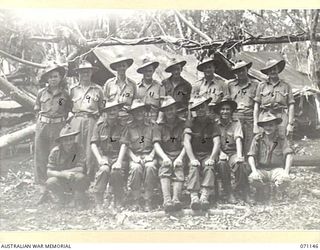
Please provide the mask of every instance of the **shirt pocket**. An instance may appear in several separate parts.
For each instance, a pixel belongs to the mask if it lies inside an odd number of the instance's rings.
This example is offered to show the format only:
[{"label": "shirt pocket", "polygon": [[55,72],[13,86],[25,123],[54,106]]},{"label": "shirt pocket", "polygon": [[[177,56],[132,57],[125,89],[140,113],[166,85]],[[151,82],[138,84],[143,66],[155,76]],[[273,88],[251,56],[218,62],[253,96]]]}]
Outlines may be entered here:
[{"label": "shirt pocket", "polygon": [[41,111],[48,112],[50,109],[51,111],[51,104],[50,100],[51,100],[50,96],[46,95],[43,95],[40,99]]},{"label": "shirt pocket", "polygon": [[275,93],[276,102],[285,105],[287,104],[288,92],[286,91],[276,90]]}]

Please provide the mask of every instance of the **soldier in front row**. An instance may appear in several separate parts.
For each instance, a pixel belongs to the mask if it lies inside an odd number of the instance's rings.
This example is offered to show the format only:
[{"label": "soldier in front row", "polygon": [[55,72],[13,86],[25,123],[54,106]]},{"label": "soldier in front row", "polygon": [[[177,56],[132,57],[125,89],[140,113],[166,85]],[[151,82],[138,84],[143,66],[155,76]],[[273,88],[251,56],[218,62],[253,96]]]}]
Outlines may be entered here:
[{"label": "soldier in front row", "polygon": [[[184,139],[184,146],[189,159],[189,172],[187,188],[190,192],[191,198],[191,209],[195,210],[202,209],[209,209],[209,195],[215,185],[215,166],[219,156],[220,146],[220,130],[207,115],[208,111],[208,104],[213,99],[202,97],[200,98],[195,98],[191,106],[190,110],[196,112],[197,117],[194,118],[186,123]],[[199,194],[201,188],[201,196],[199,201]]]},{"label": "soldier in front row", "polygon": [[[157,161],[155,158],[155,152],[153,146],[153,130],[151,125],[146,120],[145,116],[148,111],[148,107],[141,99],[137,99],[132,102],[131,108],[128,112],[132,115],[133,121],[127,125],[122,134],[121,143],[125,144],[130,159],[129,166],[128,188],[131,192],[132,197],[134,201],[134,207],[139,209],[144,202],[146,212],[152,210],[152,204],[151,199],[153,195],[153,191],[158,182],[158,174]],[[143,201],[141,196],[142,192],[142,188],[144,188],[145,196]]]},{"label": "soldier in front row", "polygon": [[249,164],[252,172],[249,176],[249,181],[256,189],[256,198],[262,201],[267,200],[268,196],[265,195],[266,191],[270,190],[270,183],[276,186],[280,192],[284,192],[290,181],[289,173],[292,165],[293,156],[293,151],[288,142],[287,138],[279,132],[279,125],[282,121],[282,119],[267,112],[263,117],[262,116],[257,124],[264,130],[254,137],[248,155]]},{"label": "soldier in front row", "polygon": [[67,202],[67,198],[66,193],[71,193],[73,196],[76,208],[82,209],[86,207],[88,200],[85,193],[89,186],[89,180],[85,172],[86,156],[84,150],[81,145],[76,142],[75,138],[81,132],[73,130],[68,124],[61,130],[59,137],[56,140],[58,145],[51,150],[48,160],[47,173],[48,177],[46,184],[47,189],[53,192],[58,198],[61,205],[65,205]]},{"label": "soldier in front row", "polygon": [[[160,158],[160,163],[159,174],[163,196],[163,202],[164,210],[169,212],[172,211],[177,211],[181,209],[181,204],[180,200],[184,179],[184,164],[185,150],[183,146],[183,135],[185,120],[178,117],[177,112],[178,105],[179,103],[170,96],[167,95],[161,106],[160,110],[164,115],[162,122],[154,127],[153,141],[155,151]],[[171,196],[171,182],[173,185],[173,196]]]},{"label": "soldier in front row", "polygon": [[125,145],[121,145],[120,140],[122,132],[124,128],[120,124],[118,117],[120,111],[124,103],[119,103],[116,101],[111,102],[107,102],[105,106],[102,110],[102,115],[96,124],[93,130],[93,134],[91,140],[91,149],[97,160],[99,165],[99,168],[96,174],[94,184],[94,193],[96,205],[98,209],[101,209],[103,204],[104,196],[108,183],[112,186],[115,200],[115,205],[121,205],[124,192],[124,182],[122,173],[123,161],[125,154]]}]

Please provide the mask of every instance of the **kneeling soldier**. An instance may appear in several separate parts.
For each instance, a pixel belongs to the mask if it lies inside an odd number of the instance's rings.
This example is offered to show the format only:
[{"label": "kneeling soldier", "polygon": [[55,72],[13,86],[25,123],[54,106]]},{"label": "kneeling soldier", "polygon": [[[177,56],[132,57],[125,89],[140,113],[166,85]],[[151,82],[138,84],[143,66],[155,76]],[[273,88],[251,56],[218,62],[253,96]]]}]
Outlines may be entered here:
[{"label": "kneeling soldier", "polygon": [[147,105],[139,99],[135,99],[132,104],[131,109],[127,112],[131,113],[133,120],[123,132],[121,142],[129,148],[128,150],[130,159],[129,167],[128,188],[131,189],[135,205],[140,206],[139,202],[141,197],[141,191],[143,185],[145,194],[145,210],[151,210],[151,198],[153,194],[153,191],[156,186],[158,179],[158,170],[156,165],[155,152],[153,148],[153,130],[149,123],[145,119],[145,115],[147,112]]},{"label": "kneeling soldier", "polygon": [[86,160],[84,150],[75,140],[76,137],[81,131],[74,131],[68,124],[61,130],[60,135],[57,139],[58,146],[54,147],[51,151],[49,156],[47,170],[48,179],[46,183],[47,188],[57,195],[61,204],[65,204],[66,200],[65,192],[71,192],[74,196],[75,205],[82,209],[88,204],[85,204],[85,192],[89,186],[89,178],[84,174],[85,170],[85,164]]},{"label": "kneeling soldier", "polygon": [[243,132],[242,127],[240,121],[232,118],[233,113],[237,108],[237,103],[231,100],[224,100],[223,102],[217,103],[214,110],[219,116],[218,122],[218,126],[221,132],[221,147],[220,158],[218,166],[218,171],[222,180],[222,185],[224,190],[227,197],[228,202],[235,203],[236,201],[233,195],[231,184],[231,170],[234,174],[236,183],[235,187],[235,191],[241,192],[243,197],[247,201],[249,201],[249,185],[248,181],[249,167],[245,164],[243,154]]},{"label": "kneeling soldier", "polygon": [[[215,163],[219,155],[220,145],[220,131],[219,129],[206,114],[208,111],[208,104],[213,99],[202,97],[201,98],[194,99],[193,105],[192,103],[190,110],[196,112],[197,117],[193,118],[192,120],[188,121],[185,127],[184,144],[185,149],[190,161],[189,166],[189,172],[187,188],[190,192],[191,196],[191,208],[194,210],[201,209],[209,209],[209,203],[208,199],[210,190],[214,189],[215,175]],[[200,190],[202,186],[200,201],[198,195]]]},{"label": "kneeling soldier", "polygon": [[249,181],[257,190],[257,198],[264,198],[263,192],[266,185],[269,187],[270,183],[272,183],[283,192],[288,185],[290,180],[289,176],[289,172],[292,165],[293,151],[289,145],[286,137],[279,133],[278,126],[282,121],[282,119],[277,117],[270,113],[266,113],[264,117],[256,124],[263,128],[263,132],[256,135],[253,139],[248,155],[248,159],[252,172],[249,177]]},{"label": "kneeling soldier", "polygon": [[[155,151],[161,159],[159,174],[164,201],[163,204],[165,211],[181,210],[181,203],[179,199],[181,193],[184,180],[183,163],[185,152],[183,145],[183,134],[185,121],[177,116],[177,107],[178,103],[170,96],[166,96],[166,98],[163,102],[160,109],[164,114],[164,118],[160,124],[154,128],[153,138]],[[171,180],[173,183],[173,196],[171,200]]]},{"label": "kneeling soldier", "polygon": [[112,186],[115,197],[115,206],[119,203],[123,197],[123,192],[124,184],[121,169],[123,160],[125,153],[125,145],[121,146],[120,139],[123,128],[119,123],[118,115],[124,103],[119,103],[116,101],[111,102],[107,102],[104,109],[102,109],[103,115],[94,127],[93,134],[91,140],[91,148],[99,164],[99,169],[96,174],[95,178],[94,187],[95,199],[97,207],[100,208],[103,203],[103,196],[110,179],[110,185]]}]

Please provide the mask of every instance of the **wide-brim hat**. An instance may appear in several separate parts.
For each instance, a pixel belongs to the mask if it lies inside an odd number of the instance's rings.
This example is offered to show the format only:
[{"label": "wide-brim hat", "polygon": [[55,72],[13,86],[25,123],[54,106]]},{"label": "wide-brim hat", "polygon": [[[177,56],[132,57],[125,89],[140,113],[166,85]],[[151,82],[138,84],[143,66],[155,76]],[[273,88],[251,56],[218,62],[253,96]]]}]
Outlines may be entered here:
[{"label": "wide-brim hat", "polygon": [[98,67],[92,66],[93,65],[89,62],[84,60],[85,61],[82,61],[79,65],[79,67],[74,69],[74,72],[79,73],[79,71],[83,70],[84,69],[90,69],[94,71],[92,72],[98,71],[99,69]]},{"label": "wide-brim hat", "polygon": [[174,67],[178,65],[181,65],[179,66],[184,67],[186,63],[186,61],[185,60],[179,61],[175,58],[171,59],[169,63],[168,62],[166,69],[165,67],[165,72],[169,73],[172,72],[173,68]]},{"label": "wide-brim hat", "polygon": [[138,109],[145,108],[145,109],[149,108],[149,105],[145,104],[141,99],[135,99],[135,101],[134,99],[130,108],[127,112],[130,113],[133,111]]},{"label": "wide-brim hat", "polygon": [[252,66],[252,62],[248,62],[248,63],[244,61],[239,61],[241,62],[237,62],[234,66],[233,65],[231,69],[233,72],[241,69],[245,67],[249,70]]},{"label": "wide-brim hat", "polygon": [[190,107],[190,111],[195,111],[197,108],[198,107],[203,104],[205,103],[208,104],[212,101],[212,98],[198,97],[200,98],[195,98],[193,99]]},{"label": "wide-brim hat", "polygon": [[262,127],[267,123],[273,121],[275,121],[278,126],[282,121],[282,119],[268,112],[269,113],[264,113],[266,114],[262,116],[257,123],[258,126]]},{"label": "wide-brim hat", "polygon": [[273,59],[269,59],[267,62],[265,67],[260,70],[263,74],[269,74],[267,73],[271,70],[270,69],[276,66],[278,66],[278,73],[282,72],[285,67],[285,60],[282,60],[284,59],[277,61],[279,60]]},{"label": "wide-brim hat", "polygon": [[171,96],[165,96],[160,98],[164,99],[163,100],[163,101],[159,110],[162,111],[163,111],[167,108],[174,105],[176,105],[179,103]]},{"label": "wide-brim hat", "polygon": [[66,73],[66,68],[65,70],[64,66],[57,64],[59,63],[53,62],[49,64],[48,64],[46,68],[44,69],[40,78],[39,82],[47,82],[47,80],[48,74],[54,71],[58,71],[62,79],[64,78]]},{"label": "wide-brim hat", "polygon": [[58,138],[56,138],[56,142],[58,142],[62,140],[60,139],[71,136],[75,136],[81,132],[76,130],[75,130],[69,125],[67,125],[61,129],[60,133]]},{"label": "wide-brim hat", "polygon": [[143,63],[139,68],[138,66],[137,72],[141,74],[143,74],[143,71],[146,67],[153,66],[154,70],[155,69],[159,66],[159,62],[150,60],[151,59],[145,58],[142,63]]},{"label": "wide-brim hat", "polygon": [[216,66],[218,61],[217,60],[213,58],[210,58],[205,60],[197,66],[197,70],[203,72],[203,70],[205,67],[206,66],[209,64],[214,64]]},{"label": "wide-brim hat", "polygon": [[233,113],[237,108],[237,103],[235,101],[228,99],[225,100],[221,100],[223,101],[216,103],[213,107],[214,112],[218,114],[219,114],[222,106],[225,105],[230,105],[230,106],[232,110]]},{"label": "wide-brim hat", "polygon": [[115,61],[110,64],[110,68],[115,71],[117,71],[118,65],[121,63],[126,62],[128,66],[127,68],[128,68],[133,64],[134,60],[131,58],[129,58],[121,56],[119,57],[118,57]]},{"label": "wide-brim hat", "polygon": [[122,108],[124,105],[124,103],[121,103],[120,101],[120,103],[116,101],[111,101],[113,102],[106,102],[105,106],[101,109],[101,112],[105,112],[109,109],[114,107],[118,107]]}]

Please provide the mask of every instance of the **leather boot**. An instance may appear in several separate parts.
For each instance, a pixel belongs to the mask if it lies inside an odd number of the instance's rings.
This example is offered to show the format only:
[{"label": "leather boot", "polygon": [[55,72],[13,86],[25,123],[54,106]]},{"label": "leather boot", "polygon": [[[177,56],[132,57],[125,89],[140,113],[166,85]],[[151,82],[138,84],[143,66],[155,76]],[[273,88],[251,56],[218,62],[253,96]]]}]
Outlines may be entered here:
[{"label": "leather boot", "polygon": [[181,196],[183,184],[182,182],[173,182],[173,196],[172,201],[173,203],[174,211],[180,211],[182,209],[182,205],[179,198]]},{"label": "leather boot", "polygon": [[163,197],[163,205],[165,212],[169,212],[173,211],[173,205],[171,199],[171,182],[169,178],[160,178],[161,186]]},{"label": "leather boot", "polygon": [[201,190],[201,195],[200,199],[201,207],[203,210],[208,210],[210,205],[209,200],[209,189],[205,187],[204,186]]}]

